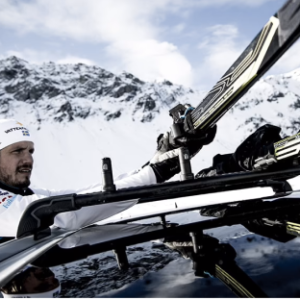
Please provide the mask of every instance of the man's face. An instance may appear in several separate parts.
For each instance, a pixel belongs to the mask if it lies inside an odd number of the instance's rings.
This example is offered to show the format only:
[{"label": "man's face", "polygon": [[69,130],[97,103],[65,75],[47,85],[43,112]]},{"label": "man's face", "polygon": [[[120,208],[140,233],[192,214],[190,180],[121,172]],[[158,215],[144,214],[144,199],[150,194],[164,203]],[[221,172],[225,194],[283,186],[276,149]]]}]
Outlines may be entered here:
[{"label": "man's face", "polygon": [[0,151],[0,181],[12,186],[20,188],[27,188],[30,184],[30,179],[33,166],[33,161],[34,143],[27,141],[22,141],[8,146]]}]

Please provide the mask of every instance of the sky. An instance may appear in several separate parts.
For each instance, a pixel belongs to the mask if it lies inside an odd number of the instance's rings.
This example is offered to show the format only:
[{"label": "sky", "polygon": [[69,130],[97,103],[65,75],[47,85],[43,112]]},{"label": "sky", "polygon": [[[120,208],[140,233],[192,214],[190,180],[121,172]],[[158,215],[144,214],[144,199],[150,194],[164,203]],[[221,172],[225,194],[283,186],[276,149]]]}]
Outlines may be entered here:
[{"label": "sky", "polygon": [[[127,0],[0,0],[0,59],[14,55],[33,63],[40,63],[52,61],[58,63],[79,63],[94,64],[118,74],[125,70],[146,81],[166,80],[199,90],[209,90],[222,76],[271,17],[286,2],[282,0]],[[300,43],[296,43],[268,73],[276,74],[288,72],[300,66]]]}]

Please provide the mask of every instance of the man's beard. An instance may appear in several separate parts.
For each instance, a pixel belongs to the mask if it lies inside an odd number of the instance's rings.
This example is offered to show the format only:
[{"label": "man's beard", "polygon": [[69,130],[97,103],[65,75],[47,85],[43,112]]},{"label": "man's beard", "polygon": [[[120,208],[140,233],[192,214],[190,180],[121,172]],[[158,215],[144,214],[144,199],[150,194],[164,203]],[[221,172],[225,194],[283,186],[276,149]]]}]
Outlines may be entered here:
[{"label": "man's beard", "polygon": [[[0,181],[1,181],[6,184],[14,187],[19,188],[25,189],[29,187],[30,183],[30,174],[24,178],[21,182],[16,179],[14,180],[12,175],[7,174],[4,170],[1,169],[1,166],[0,169]],[[17,170],[16,172],[18,172]]]}]

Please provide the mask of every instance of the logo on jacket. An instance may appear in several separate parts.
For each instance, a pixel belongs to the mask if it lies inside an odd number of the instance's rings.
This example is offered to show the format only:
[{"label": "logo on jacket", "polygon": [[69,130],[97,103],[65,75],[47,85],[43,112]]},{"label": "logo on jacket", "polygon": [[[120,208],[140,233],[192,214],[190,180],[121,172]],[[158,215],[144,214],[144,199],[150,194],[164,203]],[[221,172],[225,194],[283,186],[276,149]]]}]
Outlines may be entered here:
[{"label": "logo on jacket", "polygon": [[10,194],[6,193],[9,194],[3,197],[3,196],[4,195],[0,196],[0,207],[7,208],[5,209],[9,208],[9,207],[13,202],[16,196],[8,195]]}]

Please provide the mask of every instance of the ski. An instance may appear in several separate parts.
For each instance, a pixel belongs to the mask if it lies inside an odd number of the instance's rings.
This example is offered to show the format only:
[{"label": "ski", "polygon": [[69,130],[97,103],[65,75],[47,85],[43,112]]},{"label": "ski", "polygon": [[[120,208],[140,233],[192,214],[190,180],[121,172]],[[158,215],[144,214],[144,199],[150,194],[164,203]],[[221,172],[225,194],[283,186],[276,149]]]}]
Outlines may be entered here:
[{"label": "ski", "polygon": [[274,144],[274,151],[276,160],[279,161],[283,159],[286,159],[298,155],[300,151],[300,133],[296,133],[298,134],[293,135],[275,143]]},{"label": "ski", "polygon": [[293,162],[294,165],[299,165],[298,156],[299,158],[300,148],[300,133],[298,133],[294,135],[289,137],[284,138],[284,139],[274,143],[273,146],[274,155],[268,155],[265,157],[258,158],[255,162],[254,167],[255,170],[266,169],[270,166],[277,163],[286,160],[294,161]]},{"label": "ski", "polygon": [[[189,115],[189,127],[184,129],[182,125],[172,130],[175,139],[182,137],[189,131],[198,130],[204,131],[212,126],[238,101],[261,76],[267,72],[270,68],[289,48],[300,36],[300,0],[288,0],[279,11],[275,13],[244,51],[201,102]],[[184,114],[186,107],[180,104],[169,111],[172,117],[176,127],[176,123],[183,123]]]}]

